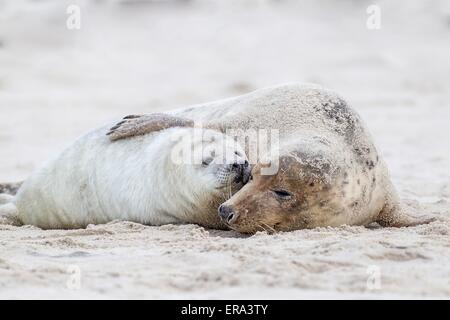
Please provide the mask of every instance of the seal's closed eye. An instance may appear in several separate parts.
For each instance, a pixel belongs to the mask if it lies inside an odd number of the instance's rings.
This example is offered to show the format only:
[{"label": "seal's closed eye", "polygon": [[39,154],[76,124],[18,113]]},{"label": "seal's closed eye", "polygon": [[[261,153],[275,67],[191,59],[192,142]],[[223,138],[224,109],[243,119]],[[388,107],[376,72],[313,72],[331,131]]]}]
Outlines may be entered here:
[{"label": "seal's closed eye", "polygon": [[206,167],[207,166],[213,161],[213,157],[209,157],[207,158],[202,161],[202,165]]},{"label": "seal's closed eye", "polygon": [[289,192],[285,190],[272,190],[272,192],[276,194],[278,198],[285,199],[290,199],[292,197],[292,193]]}]

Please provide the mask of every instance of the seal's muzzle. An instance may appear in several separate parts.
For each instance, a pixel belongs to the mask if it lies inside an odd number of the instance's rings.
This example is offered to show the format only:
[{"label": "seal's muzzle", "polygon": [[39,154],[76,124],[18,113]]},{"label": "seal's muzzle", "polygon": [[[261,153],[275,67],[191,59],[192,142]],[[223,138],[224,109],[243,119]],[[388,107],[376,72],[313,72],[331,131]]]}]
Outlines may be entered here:
[{"label": "seal's muzzle", "polygon": [[251,173],[251,170],[249,164],[247,160],[246,160],[242,163],[237,163],[232,164],[232,171],[234,171],[236,175],[234,182],[238,183],[241,182],[245,184],[249,181]]},{"label": "seal's muzzle", "polygon": [[232,224],[234,219],[236,216],[234,210],[230,207],[225,205],[221,205],[218,210],[219,214],[219,216],[222,220],[228,224]]}]

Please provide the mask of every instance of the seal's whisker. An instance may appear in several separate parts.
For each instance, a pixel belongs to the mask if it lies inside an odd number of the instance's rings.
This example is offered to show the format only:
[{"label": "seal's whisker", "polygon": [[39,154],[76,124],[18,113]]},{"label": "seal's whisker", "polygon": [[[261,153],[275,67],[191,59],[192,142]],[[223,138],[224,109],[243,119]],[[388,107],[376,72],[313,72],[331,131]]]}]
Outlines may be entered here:
[{"label": "seal's whisker", "polygon": [[274,229],[274,228],[270,226],[265,223],[261,223],[264,225],[268,228],[270,229],[268,230],[270,230],[274,233],[278,232]]},{"label": "seal's whisker", "polygon": [[261,228],[263,230],[261,231],[267,232],[267,230],[262,226],[258,224],[257,227]]}]

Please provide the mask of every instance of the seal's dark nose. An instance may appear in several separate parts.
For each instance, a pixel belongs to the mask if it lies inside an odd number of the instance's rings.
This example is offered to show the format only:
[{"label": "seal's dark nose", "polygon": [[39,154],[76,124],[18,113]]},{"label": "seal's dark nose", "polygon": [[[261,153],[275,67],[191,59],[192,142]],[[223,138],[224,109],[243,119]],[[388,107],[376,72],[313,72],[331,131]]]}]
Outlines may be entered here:
[{"label": "seal's dark nose", "polygon": [[219,211],[219,215],[222,220],[228,223],[232,223],[233,222],[236,215],[231,207],[225,205],[221,205],[218,210]]},{"label": "seal's dark nose", "polygon": [[242,182],[245,184],[250,180],[251,176],[251,167],[249,165],[248,161],[246,160],[243,166],[242,171]]},{"label": "seal's dark nose", "polygon": [[251,172],[248,161],[246,160],[242,163],[237,163],[237,162],[232,165],[234,171],[238,174],[236,178],[236,182],[240,182],[242,181],[245,185],[249,180]]}]

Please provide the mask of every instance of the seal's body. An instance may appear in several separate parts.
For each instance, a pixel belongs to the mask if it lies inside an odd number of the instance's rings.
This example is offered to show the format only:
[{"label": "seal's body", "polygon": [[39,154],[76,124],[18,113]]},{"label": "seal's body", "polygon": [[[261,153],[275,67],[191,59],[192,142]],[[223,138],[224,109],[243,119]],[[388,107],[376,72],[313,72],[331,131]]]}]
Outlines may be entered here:
[{"label": "seal's body", "polygon": [[[313,85],[290,84],[258,90],[243,96],[174,111],[174,115],[202,122],[205,126],[228,132],[232,129],[239,130],[237,134],[241,141],[245,141],[248,130],[278,130],[279,138],[278,152],[270,157],[271,165],[276,164],[279,169],[267,175],[267,166],[257,161],[252,170],[253,179],[220,207],[219,214],[230,227],[241,232],[252,233],[257,231],[290,230],[323,226],[354,225],[366,225],[372,222],[378,222],[385,226],[407,226],[429,222],[429,220],[414,218],[404,213],[389,176],[387,167],[374,145],[371,136],[357,113],[337,94],[329,90]],[[111,134],[112,139],[118,140],[146,133],[146,115],[121,123]],[[250,141],[250,146],[246,145],[247,153],[255,142]]]},{"label": "seal's body", "polygon": [[[17,217],[22,223],[34,225],[43,228],[79,228],[91,224],[103,223],[118,219],[131,221],[152,225],[159,225],[173,223],[195,223],[210,227],[221,228],[225,227],[216,213],[219,205],[243,185],[242,178],[249,169],[244,153],[236,143],[225,144],[228,137],[221,133],[213,130],[195,128],[181,124],[176,117],[153,116],[153,129],[146,134],[133,139],[111,142],[107,135],[110,126],[99,128],[83,136],[56,157],[34,173],[25,181],[12,201],[3,206],[4,212],[11,214],[11,205],[15,204]],[[184,162],[176,159],[173,150],[184,150],[194,150],[189,162]],[[230,163],[216,161],[220,154],[214,150],[221,150],[224,145],[228,146],[225,152],[234,162]]]}]

